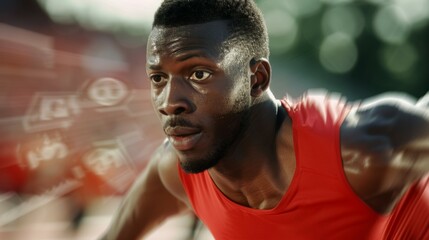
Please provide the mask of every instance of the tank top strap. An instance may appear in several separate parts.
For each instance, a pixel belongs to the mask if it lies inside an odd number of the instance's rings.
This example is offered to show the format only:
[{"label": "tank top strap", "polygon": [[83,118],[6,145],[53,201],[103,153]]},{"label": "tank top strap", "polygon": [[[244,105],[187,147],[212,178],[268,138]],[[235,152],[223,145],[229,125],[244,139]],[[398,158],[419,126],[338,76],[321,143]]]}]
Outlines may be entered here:
[{"label": "tank top strap", "polygon": [[308,170],[324,174],[329,174],[337,177],[344,175],[341,158],[340,141],[340,127],[350,108],[346,103],[345,99],[338,95],[334,94],[329,94],[323,91],[310,91],[296,101],[286,96],[281,102],[292,120],[292,125],[294,137],[294,143],[297,165]]}]

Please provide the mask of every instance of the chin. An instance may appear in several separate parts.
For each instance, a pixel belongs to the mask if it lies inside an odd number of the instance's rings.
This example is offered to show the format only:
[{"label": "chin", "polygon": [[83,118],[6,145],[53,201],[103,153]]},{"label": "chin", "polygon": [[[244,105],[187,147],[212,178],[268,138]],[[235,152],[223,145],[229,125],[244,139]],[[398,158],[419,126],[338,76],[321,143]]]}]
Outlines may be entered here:
[{"label": "chin", "polygon": [[200,173],[204,171],[209,169],[217,164],[220,158],[207,157],[199,158],[192,158],[192,159],[184,157],[180,157],[180,160],[179,160],[181,168],[187,173]]},{"label": "chin", "polygon": [[[224,157],[228,149],[228,144],[222,143],[210,149],[205,148],[200,148],[200,151],[191,150],[183,152],[178,151],[179,160],[181,167],[185,172],[190,173],[199,173],[209,169],[217,165],[220,160]],[[202,152],[201,149],[205,149]]]}]

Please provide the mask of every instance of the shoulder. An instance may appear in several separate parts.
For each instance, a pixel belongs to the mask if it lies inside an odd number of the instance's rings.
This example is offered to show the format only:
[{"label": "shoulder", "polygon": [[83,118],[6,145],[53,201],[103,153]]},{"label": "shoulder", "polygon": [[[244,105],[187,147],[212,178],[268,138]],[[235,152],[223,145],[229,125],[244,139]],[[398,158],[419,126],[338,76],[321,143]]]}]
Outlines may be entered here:
[{"label": "shoulder", "polygon": [[[341,142],[344,147],[355,148],[359,150],[377,153],[412,148],[412,142],[426,136],[425,131],[427,131],[429,118],[427,109],[417,103],[415,99],[405,94],[391,93],[386,93],[366,100],[359,103],[354,104],[341,126]],[[360,146],[365,148],[358,148]]]},{"label": "shoulder", "polygon": [[350,112],[350,117],[359,117],[364,119],[370,117],[368,116],[381,118],[394,117],[399,115],[397,114],[403,114],[413,110],[416,104],[416,100],[412,97],[408,95],[404,94],[396,93],[385,93],[365,100],[355,105],[353,111]]},{"label": "shoulder", "polygon": [[333,127],[337,126],[343,119],[348,110],[348,106],[346,100],[346,98],[337,93],[330,92],[320,89],[312,89],[303,94],[299,99],[292,99],[288,97],[284,97],[283,101],[286,108],[291,115],[295,122],[307,126],[311,126],[315,127],[319,126],[325,128],[330,126]]},{"label": "shoulder", "polygon": [[163,144],[157,149],[155,153],[155,157],[157,162],[157,170],[162,183],[169,192],[177,198],[189,205],[189,203],[184,189],[181,183],[178,167],[178,158],[174,150],[170,144],[168,140],[165,140]]},{"label": "shoulder", "polygon": [[353,117],[359,117],[363,119],[370,117],[385,118],[390,118],[410,114],[423,109],[417,101],[411,96],[405,94],[397,93],[384,93],[355,104],[353,111],[351,111],[349,119]]},{"label": "shoulder", "polygon": [[428,172],[429,168],[429,140],[429,117],[427,95],[418,101],[411,97],[404,94],[392,93],[387,93],[353,104],[351,109],[341,126],[340,136],[341,142],[341,153],[344,169],[351,185],[360,196],[374,196],[389,195],[392,199],[411,183]]},{"label": "shoulder", "polygon": [[407,122],[412,115],[412,112],[415,107],[415,100],[411,97],[403,94],[387,93],[351,105],[351,109],[347,115],[341,126],[341,143],[342,149],[352,150],[363,155],[373,155],[379,157],[376,159],[389,157],[392,152],[399,147],[400,141],[400,133],[406,131]]}]

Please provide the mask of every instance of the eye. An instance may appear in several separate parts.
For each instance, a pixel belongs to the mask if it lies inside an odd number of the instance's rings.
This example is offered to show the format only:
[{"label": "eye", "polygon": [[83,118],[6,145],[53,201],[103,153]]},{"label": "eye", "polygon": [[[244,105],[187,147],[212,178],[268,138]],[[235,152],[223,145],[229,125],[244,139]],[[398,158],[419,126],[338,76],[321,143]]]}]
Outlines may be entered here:
[{"label": "eye", "polygon": [[213,74],[207,71],[199,70],[194,72],[193,72],[190,78],[191,80],[200,81],[204,80],[208,78]]},{"label": "eye", "polygon": [[164,79],[165,81],[165,77],[159,74],[153,74],[155,75],[151,75],[150,78],[153,83],[158,84],[162,82]]}]

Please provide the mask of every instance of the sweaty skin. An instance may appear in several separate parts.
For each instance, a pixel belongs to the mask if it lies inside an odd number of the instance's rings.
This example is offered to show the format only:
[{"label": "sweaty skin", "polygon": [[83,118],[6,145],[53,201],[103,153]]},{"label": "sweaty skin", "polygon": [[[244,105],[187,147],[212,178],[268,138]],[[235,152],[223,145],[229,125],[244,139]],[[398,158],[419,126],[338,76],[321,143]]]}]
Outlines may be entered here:
[{"label": "sweaty skin", "polygon": [[383,95],[365,101],[360,105],[355,107],[348,115],[341,127],[341,145],[343,164],[349,183],[362,200],[378,212],[383,213],[389,212],[411,183],[425,175],[429,169],[429,104],[421,102],[417,103],[412,99],[402,95],[391,95]]},{"label": "sweaty skin", "polygon": [[[295,171],[295,154],[293,146],[292,129],[293,124],[287,113],[269,90],[271,67],[267,59],[251,59],[231,61],[236,51],[224,52],[221,45],[228,33],[225,20],[171,28],[155,27],[149,38],[147,53],[147,74],[150,81],[153,105],[168,139],[154,154],[148,167],[127,195],[105,239],[133,239],[145,234],[167,217],[190,208],[190,204],[178,176],[177,161],[188,171],[197,172],[209,168],[209,173],[216,186],[231,200],[241,205],[257,209],[270,209],[275,207],[289,187]],[[384,101],[374,99],[353,107],[341,127],[341,147],[344,169],[350,185],[361,199],[377,212],[389,212],[408,185],[428,172],[429,128],[428,104],[417,104],[399,97]]]}]

